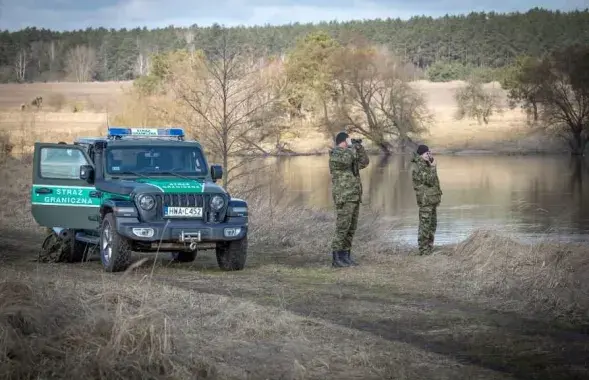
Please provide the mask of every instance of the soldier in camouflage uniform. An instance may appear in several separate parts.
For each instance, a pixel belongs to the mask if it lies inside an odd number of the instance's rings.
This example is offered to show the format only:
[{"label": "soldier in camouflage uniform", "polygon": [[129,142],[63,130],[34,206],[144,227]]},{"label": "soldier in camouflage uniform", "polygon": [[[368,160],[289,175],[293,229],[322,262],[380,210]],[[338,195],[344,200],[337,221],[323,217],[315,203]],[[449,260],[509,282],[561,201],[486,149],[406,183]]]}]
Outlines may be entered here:
[{"label": "soldier in camouflage uniform", "polygon": [[336,211],[336,222],[335,235],[332,242],[332,267],[345,267],[358,265],[351,257],[351,248],[354,235],[357,227],[359,208],[362,196],[362,186],[359,171],[367,167],[369,163],[369,159],[363,146],[358,143],[352,144],[351,140],[346,132],[339,132],[336,137],[334,148],[330,151],[329,164],[330,173],[332,177],[332,195]]},{"label": "soldier in camouflage uniform", "polygon": [[441,201],[442,192],[440,186],[439,179],[437,174],[436,163],[429,149],[426,145],[420,145],[412,160],[414,164],[412,172],[412,180],[417,200],[417,204],[419,208],[419,218],[418,241],[420,255],[427,255],[431,254],[433,250],[434,238],[437,226],[437,208]]}]

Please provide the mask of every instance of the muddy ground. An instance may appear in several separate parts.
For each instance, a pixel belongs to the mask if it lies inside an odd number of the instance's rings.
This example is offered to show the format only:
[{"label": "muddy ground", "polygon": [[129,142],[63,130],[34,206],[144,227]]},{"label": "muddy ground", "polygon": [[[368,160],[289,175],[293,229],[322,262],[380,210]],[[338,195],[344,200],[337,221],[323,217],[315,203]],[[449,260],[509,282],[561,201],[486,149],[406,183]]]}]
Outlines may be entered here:
[{"label": "muddy ground", "polygon": [[589,334],[582,322],[566,323],[531,309],[519,308],[520,300],[504,300],[500,302],[491,295],[484,297],[441,273],[444,264],[453,258],[443,250],[431,257],[396,255],[378,261],[360,255],[361,267],[335,270],[329,267],[329,255],[297,255],[287,251],[273,250],[262,244],[250,246],[250,257],[245,271],[226,273],[218,271],[212,251],[202,252],[194,263],[184,264],[172,263],[164,252],[155,260],[148,260],[131,273],[105,274],[96,258],[82,264],[40,264],[33,261],[43,238],[36,232],[5,230],[0,232],[1,245],[0,262],[4,279],[26,278],[49,287],[70,287],[82,292],[113,290],[149,299],[164,312],[183,343],[181,354],[202,357],[214,370],[202,378],[249,379],[588,379]]}]

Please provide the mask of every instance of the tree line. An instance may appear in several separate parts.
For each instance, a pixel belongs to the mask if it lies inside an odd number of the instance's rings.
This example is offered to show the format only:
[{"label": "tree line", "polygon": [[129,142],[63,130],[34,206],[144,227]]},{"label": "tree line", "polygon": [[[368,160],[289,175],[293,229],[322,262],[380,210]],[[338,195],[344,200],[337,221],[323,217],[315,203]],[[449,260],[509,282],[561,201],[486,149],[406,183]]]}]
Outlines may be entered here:
[{"label": "tree line", "polygon": [[[255,49],[260,57],[283,56],[295,46],[297,40],[310,33],[323,31],[341,44],[358,34],[374,45],[385,47],[401,60],[416,66],[431,80],[442,81],[467,78],[474,71],[484,71],[490,79],[497,69],[513,63],[518,56],[540,57],[559,47],[589,41],[589,10],[568,12],[552,11],[536,8],[523,13],[500,14],[480,12],[436,18],[421,16],[407,20],[393,19],[340,22],[324,22],[317,24],[294,24],[278,26],[230,27],[234,39]],[[150,30],[143,28],[114,30],[102,28],[60,32],[43,29],[29,28],[15,32],[0,32],[0,82],[22,82],[63,80],[82,81],[131,80],[145,75],[149,72],[152,55],[183,49],[191,51],[201,50],[212,44],[222,27],[218,25],[203,27],[195,25],[187,28],[170,27]]]},{"label": "tree line", "polygon": [[[333,139],[338,131],[344,130],[369,140],[385,154],[404,149],[431,127],[435,117],[428,108],[425,95],[411,84],[418,66],[407,62],[385,46],[375,44],[360,34],[352,35],[343,43],[321,30],[304,35],[284,56],[260,56],[256,46],[242,43],[239,32],[230,28],[219,28],[211,41],[200,49],[179,49],[152,56],[149,73],[135,80],[128,100],[135,102],[132,115],[123,113],[115,123],[131,125],[183,125],[192,137],[202,142],[214,159],[222,162],[227,169],[224,186],[232,179],[239,178],[239,169],[248,159],[230,165],[230,157],[246,156],[254,152],[268,154],[269,143],[275,154],[289,150],[286,136],[295,135],[303,124],[315,128]],[[503,70],[500,78],[502,86],[508,92],[512,107],[523,107],[531,116],[531,123],[568,140],[573,153],[582,155],[589,139],[589,45],[574,44],[550,52],[541,57],[521,56]],[[474,74],[469,76],[467,85],[455,92],[458,107],[457,118],[469,117],[487,123],[499,106],[496,97],[483,88],[481,77]]]}]

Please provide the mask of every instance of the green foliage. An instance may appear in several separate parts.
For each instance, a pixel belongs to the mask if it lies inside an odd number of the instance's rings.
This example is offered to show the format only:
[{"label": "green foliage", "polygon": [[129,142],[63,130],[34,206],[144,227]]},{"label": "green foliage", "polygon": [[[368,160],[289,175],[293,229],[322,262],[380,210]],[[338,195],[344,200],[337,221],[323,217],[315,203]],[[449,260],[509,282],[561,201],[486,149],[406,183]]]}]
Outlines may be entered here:
[{"label": "green foliage", "polygon": [[153,75],[148,75],[136,79],[133,83],[134,89],[143,95],[150,95],[154,94],[158,92],[162,83],[161,78]]},{"label": "green foliage", "polygon": [[[293,24],[278,26],[237,27],[230,28],[238,43],[252,46],[260,56],[277,54],[281,55],[293,48],[301,37],[314,32],[324,33],[341,42],[349,35],[354,33],[362,36],[372,43],[386,46],[397,55],[423,69],[430,67],[436,62],[456,63],[466,67],[502,67],[511,63],[519,54],[540,57],[560,47],[589,41],[589,10],[568,12],[552,11],[534,8],[524,13],[470,13],[466,15],[447,16],[435,19],[423,16],[415,17],[408,20],[391,19],[339,22],[322,22],[318,24]],[[42,29],[29,28],[14,32],[0,32],[0,81],[15,81],[19,75],[14,66],[19,53],[24,51],[28,60],[24,76],[24,81],[53,80],[64,79],[67,53],[76,45],[85,45],[95,49],[97,61],[95,79],[101,81],[134,79],[145,74],[138,62],[145,63],[154,52],[163,53],[179,49],[196,50],[211,46],[218,33],[219,25],[209,27],[176,28],[172,27],[149,30],[142,28],[114,30],[103,28],[64,32],[59,32]],[[453,68],[443,75],[433,76],[439,80],[443,78],[460,79]]]},{"label": "green foliage", "polygon": [[473,78],[478,81],[485,83],[496,81],[500,79],[502,70],[498,68],[483,67],[479,67],[468,65],[464,65],[459,62],[446,62],[438,61],[433,64],[427,69],[426,74],[429,81],[436,82],[445,82],[459,80],[469,80]]},{"label": "green foliage", "polygon": [[436,82],[445,82],[457,80],[462,80],[466,78],[468,70],[464,65],[458,62],[448,62],[438,61],[433,64],[427,69],[426,74],[429,81]]},{"label": "green foliage", "polygon": [[149,95],[157,93],[162,90],[162,86],[165,82],[167,78],[173,71],[177,65],[181,65],[188,61],[191,55],[201,58],[202,54],[201,52],[196,52],[192,53],[184,49],[180,49],[176,51],[165,52],[151,56],[151,66],[149,74],[138,78],[133,83],[133,87],[143,95]]},{"label": "green foliage", "polygon": [[[333,78],[332,67],[332,58],[334,54],[341,45],[324,31],[319,31],[311,33],[298,40],[296,46],[289,52],[286,62],[286,74],[288,81],[287,96],[293,115],[299,115],[302,110],[304,99],[316,96],[322,98],[329,89]],[[308,108],[313,109],[314,101],[311,101]]]},{"label": "green foliage", "polygon": [[532,117],[534,121],[538,121],[538,106],[541,86],[545,78],[540,67],[542,63],[539,59],[527,56],[518,56],[513,64],[505,68],[500,82],[503,89],[507,90],[510,108],[515,108],[518,104]]},{"label": "green foliage", "polygon": [[455,97],[458,107],[456,118],[460,120],[466,117],[476,119],[480,125],[483,123],[487,124],[494,111],[500,111],[498,97],[494,94],[484,89],[481,81],[475,80],[470,80],[465,87],[458,89],[455,93]]},{"label": "green foliage", "polygon": [[589,45],[577,45],[566,47],[547,56],[539,63],[527,68],[526,72],[529,76],[523,76],[524,79],[533,78],[538,85],[534,93],[535,98],[541,107],[541,113],[544,128],[568,140],[572,154],[582,155],[589,142]]}]

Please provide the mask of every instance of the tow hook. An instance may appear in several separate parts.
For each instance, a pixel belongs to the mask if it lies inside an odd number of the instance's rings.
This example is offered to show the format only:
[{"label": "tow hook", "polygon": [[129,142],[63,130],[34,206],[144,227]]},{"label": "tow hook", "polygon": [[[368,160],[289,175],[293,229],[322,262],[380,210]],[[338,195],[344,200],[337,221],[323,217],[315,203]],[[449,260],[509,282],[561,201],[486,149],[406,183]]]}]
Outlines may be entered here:
[{"label": "tow hook", "polygon": [[197,248],[197,244],[201,241],[201,235],[200,231],[196,232],[185,232],[183,231],[180,236],[180,241],[184,243],[189,243],[189,249],[194,252]]}]

